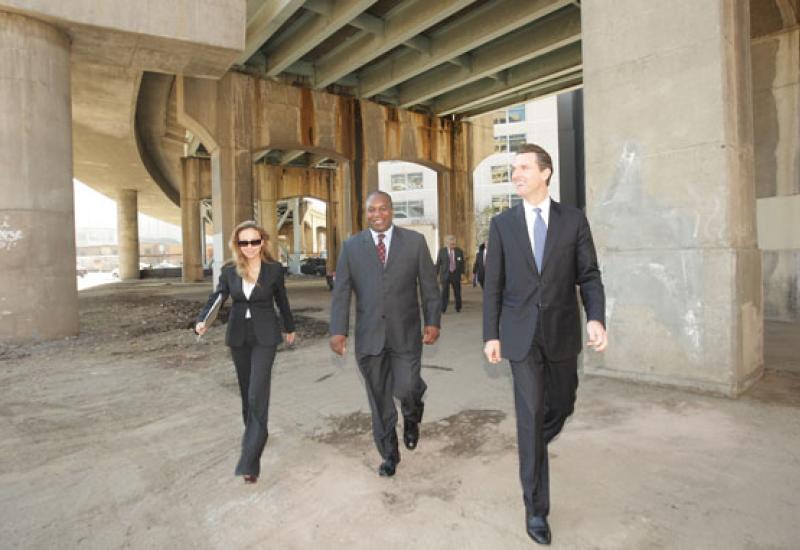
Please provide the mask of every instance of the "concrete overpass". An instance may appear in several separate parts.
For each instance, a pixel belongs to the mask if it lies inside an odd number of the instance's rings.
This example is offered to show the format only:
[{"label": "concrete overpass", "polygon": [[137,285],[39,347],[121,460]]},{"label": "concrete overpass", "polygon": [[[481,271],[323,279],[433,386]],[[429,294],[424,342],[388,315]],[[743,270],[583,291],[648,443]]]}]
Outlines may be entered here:
[{"label": "concrete overpass", "polygon": [[[300,194],[328,199],[330,250],[363,225],[362,198],[377,185],[377,162],[410,159],[439,172],[440,224],[472,249],[472,169],[490,152],[492,128],[481,115],[503,106],[580,86],[584,87],[586,194],[609,291],[609,324],[617,342],[610,354],[587,361],[586,369],[605,374],[736,394],[760,377],[764,286],[755,219],[775,252],[767,278],[767,298],[798,280],[794,263],[800,244],[786,242],[792,213],[800,213],[797,123],[799,107],[797,0],[681,2],[511,0],[219,0],[149,3],[146,11],[121,0],[54,3],[43,0],[0,0],[0,101],[3,174],[0,178],[0,261],[3,289],[0,341],[56,338],[77,332],[71,175],[119,201],[121,274],[134,277],[138,267],[137,210],[184,226],[186,280],[197,278],[200,230],[197,201],[212,199],[216,252],[222,261],[224,237],[238,220],[254,217],[275,228],[278,200]],[[800,317],[800,302],[783,313]]]}]

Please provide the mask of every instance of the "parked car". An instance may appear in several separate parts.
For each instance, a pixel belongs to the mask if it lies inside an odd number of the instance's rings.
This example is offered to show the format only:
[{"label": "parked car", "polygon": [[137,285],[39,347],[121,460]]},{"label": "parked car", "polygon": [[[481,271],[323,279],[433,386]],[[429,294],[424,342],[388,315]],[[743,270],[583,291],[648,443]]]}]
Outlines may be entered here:
[{"label": "parked car", "polygon": [[327,272],[327,262],[325,258],[309,257],[301,261],[300,268],[301,273],[309,275],[326,276]]}]

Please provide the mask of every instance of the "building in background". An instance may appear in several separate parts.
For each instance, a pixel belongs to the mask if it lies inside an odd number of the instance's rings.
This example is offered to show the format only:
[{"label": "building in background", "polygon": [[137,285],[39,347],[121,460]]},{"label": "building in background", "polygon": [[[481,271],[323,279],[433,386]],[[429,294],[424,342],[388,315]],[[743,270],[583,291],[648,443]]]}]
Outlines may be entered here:
[{"label": "building in background", "polygon": [[436,254],[439,240],[438,227],[438,204],[437,185],[438,177],[436,171],[421,165],[413,163],[396,161],[385,161],[379,163],[379,189],[391,194],[394,208],[394,222],[399,226],[412,229],[424,235],[432,256]]},{"label": "building in background", "polygon": [[517,195],[511,182],[511,176],[513,159],[520,146],[525,143],[537,143],[550,153],[555,170],[550,183],[550,193],[555,200],[559,200],[559,164],[557,96],[553,95],[539,100],[513,106],[494,113],[494,131],[495,153],[480,162],[473,175],[477,242],[483,241],[488,235],[489,222],[493,216],[522,201]]}]

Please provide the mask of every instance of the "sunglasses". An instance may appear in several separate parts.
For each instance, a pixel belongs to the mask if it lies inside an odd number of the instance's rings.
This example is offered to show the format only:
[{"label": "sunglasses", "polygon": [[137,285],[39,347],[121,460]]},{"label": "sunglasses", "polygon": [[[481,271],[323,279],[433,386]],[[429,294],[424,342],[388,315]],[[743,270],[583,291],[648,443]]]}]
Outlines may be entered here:
[{"label": "sunglasses", "polygon": [[252,240],[238,240],[237,243],[239,247],[244,247],[249,245],[252,246],[260,246],[262,243],[262,239],[256,239]]}]

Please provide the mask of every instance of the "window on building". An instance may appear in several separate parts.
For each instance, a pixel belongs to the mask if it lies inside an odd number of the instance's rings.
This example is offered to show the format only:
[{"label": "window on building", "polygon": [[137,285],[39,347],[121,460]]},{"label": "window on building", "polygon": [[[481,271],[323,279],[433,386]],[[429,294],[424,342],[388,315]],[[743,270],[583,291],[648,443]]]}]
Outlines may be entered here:
[{"label": "window on building", "polygon": [[491,205],[494,210],[500,212],[516,205],[522,202],[522,199],[518,196],[512,193],[499,193],[492,195]]},{"label": "window on building", "polygon": [[423,189],[423,176],[422,172],[415,172],[407,174],[407,189],[412,190],[419,189]]},{"label": "window on building", "polygon": [[414,200],[410,201],[394,201],[394,217],[399,219],[416,218],[420,218],[424,217],[424,201],[420,200]]},{"label": "window on building", "polygon": [[496,113],[495,113],[493,121],[494,124],[505,124],[507,120],[506,115],[506,111],[500,111]]},{"label": "window on building", "polygon": [[391,177],[391,191],[401,191],[406,189],[406,174],[392,174]]},{"label": "window on building", "polygon": [[508,152],[508,136],[494,136],[494,149],[495,153]]},{"label": "window on building", "polygon": [[526,138],[525,134],[512,134],[508,136],[508,151],[513,152],[518,152],[521,146],[526,143]]},{"label": "window on building", "polygon": [[507,119],[509,123],[520,122],[525,121],[525,105],[519,105],[509,108],[507,112]]},{"label": "window on building", "polygon": [[412,172],[414,173],[394,174],[391,177],[391,191],[399,191],[423,189],[423,174],[420,172]]},{"label": "window on building", "polygon": [[510,174],[511,172],[509,164],[504,164],[506,165],[491,166],[491,175],[492,183],[506,183],[510,182]]}]

